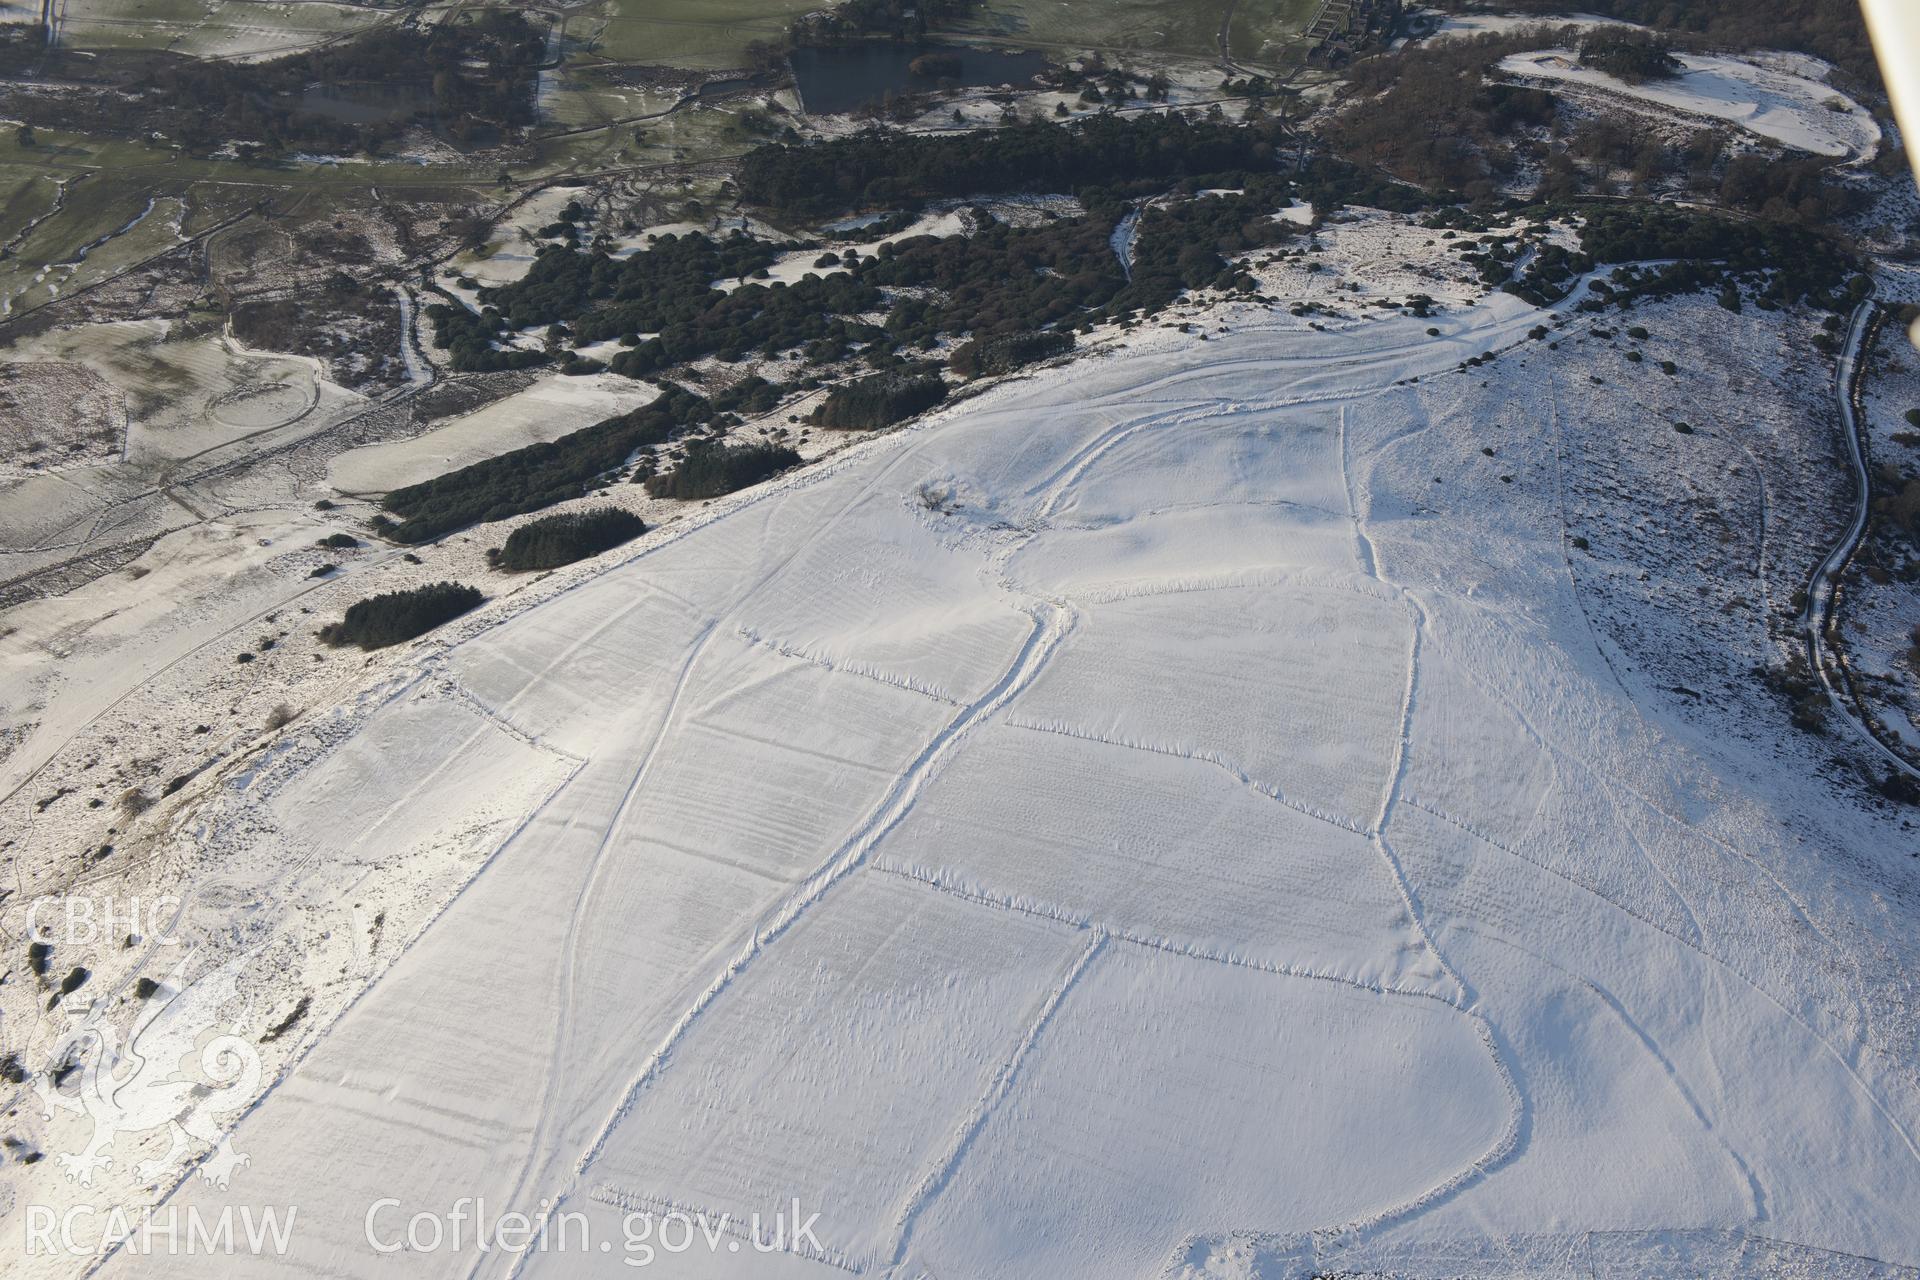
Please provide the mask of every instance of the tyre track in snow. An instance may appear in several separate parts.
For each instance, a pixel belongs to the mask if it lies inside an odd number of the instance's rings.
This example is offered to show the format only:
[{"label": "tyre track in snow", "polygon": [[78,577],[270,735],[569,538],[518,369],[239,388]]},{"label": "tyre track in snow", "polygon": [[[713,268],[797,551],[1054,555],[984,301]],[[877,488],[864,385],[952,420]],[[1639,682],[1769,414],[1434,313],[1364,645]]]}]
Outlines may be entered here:
[{"label": "tyre track in snow", "polygon": [[1657,1064],[1696,1121],[1727,1155],[1746,1186],[1753,1203],[1753,1213],[1755,1221],[1765,1221],[1767,1193],[1750,1164],[1719,1131],[1675,1064],[1652,1035],[1633,1018],[1621,1000],[1611,991],[1585,975],[1566,968],[1548,956],[1495,933],[1462,926],[1463,931],[1519,952],[1531,961],[1547,965],[1589,990]]},{"label": "tyre track in snow", "polygon": [[[1132,946],[1172,958],[1227,966],[1285,979],[1328,983],[1388,999],[1413,999],[1440,1005],[1469,1021],[1482,1044],[1508,1104],[1508,1123],[1484,1152],[1461,1169],[1405,1201],[1350,1222],[1303,1234],[1341,1241],[1360,1231],[1375,1230],[1433,1207],[1506,1161],[1518,1148],[1529,1118],[1524,1096],[1499,1051],[1497,1034],[1484,1016],[1439,991],[1372,982],[1352,976],[1263,961],[1133,933],[1118,925],[958,886],[946,878],[903,867],[875,865],[874,872],[916,882],[931,890],[988,908],[1069,925],[1088,931],[1093,941],[1080,956],[982,1100],[961,1127],[960,1154],[980,1124],[1010,1089],[1013,1076],[1071,985],[1077,981],[1098,951],[1112,945]],[[920,1186],[933,1185],[934,1196],[953,1171],[937,1163]],[[1235,1233],[1266,1244],[1290,1241],[1294,1236],[1260,1232]],[[909,1199],[914,1220],[933,1201],[930,1195],[923,1204],[917,1196]],[[1173,1251],[1175,1262],[1200,1240],[1190,1236]],[[892,1268],[905,1264],[906,1239],[901,1239]]]},{"label": "tyre track in snow", "polygon": [[[1333,981],[1378,994],[1413,996],[1433,1000],[1469,1020],[1481,1042],[1507,1102],[1507,1124],[1482,1155],[1406,1201],[1330,1230],[1335,1239],[1412,1216],[1444,1201],[1505,1162],[1518,1150],[1531,1111],[1503,1054],[1494,1027],[1472,1007],[1477,997],[1430,936],[1414,891],[1385,833],[1399,798],[1415,709],[1420,638],[1427,625],[1427,614],[1410,592],[1379,573],[1363,517],[1355,504],[1348,463],[1346,409],[1351,402],[1392,388],[1353,388],[1323,400],[1341,404],[1338,443],[1343,484],[1356,537],[1371,577],[1406,603],[1414,616],[1400,729],[1378,818],[1366,833],[1382,857],[1407,910],[1412,929],[1457,988],[1457,998],[1429,990],[1386,988],[1343,976],[1310,972],[1289,972],[1244,960],[1179,948],[1153,940],[1125,937],[1125,941],[1189,958],[1253,967],[1284,976]],[[986,1113],[1008,1088],[1031,1043],[1052,1015],[1053,1006],[1107,940],[1116,936],[1108,923],[1080,922],[1094,934],[1093,943],[996,1080],[963,1130],[952,1155],[938,1166],[908,1203],[893,1261],[895,1269],[904,1262],[914,1221],[949,1178]],[[1080,450],[1029,494],[1039,496],[1039,528],[1098,460],[1130,436],[1155,425],[1191,422],[1268,407],[1263,405],[1221,405],[1216,402],[1203,412],[1169,412],[1115,425]],[[912,872],[887,868],[934,888],[999,908],[1044,915],[1008,901],[996,901]],[[1243,781],[1256,785],[1235,767],[1215,758],[1206,762],[1240,773]],[[1247,368],[1271,367],[1265,361],[1245,361]]]}]

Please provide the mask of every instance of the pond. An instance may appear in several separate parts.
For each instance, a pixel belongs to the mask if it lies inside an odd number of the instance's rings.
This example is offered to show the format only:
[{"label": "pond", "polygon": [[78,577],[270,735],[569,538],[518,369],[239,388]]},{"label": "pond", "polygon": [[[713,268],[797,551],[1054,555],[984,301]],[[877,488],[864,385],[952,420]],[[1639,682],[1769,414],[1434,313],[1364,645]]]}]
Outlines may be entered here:
[{"label": "pond", "polygon": [[933,91],[950,82],[967,88],[1006,85],[1025,87],[1045,68],[1045,57],[1037,52],[1015,52],[943,45],[907,45],[873,42],[851,45],[793,50],[790,60],[803,106],[808,113],[831,114],[848,112],[880,100],[887,92],[914,93]]}]

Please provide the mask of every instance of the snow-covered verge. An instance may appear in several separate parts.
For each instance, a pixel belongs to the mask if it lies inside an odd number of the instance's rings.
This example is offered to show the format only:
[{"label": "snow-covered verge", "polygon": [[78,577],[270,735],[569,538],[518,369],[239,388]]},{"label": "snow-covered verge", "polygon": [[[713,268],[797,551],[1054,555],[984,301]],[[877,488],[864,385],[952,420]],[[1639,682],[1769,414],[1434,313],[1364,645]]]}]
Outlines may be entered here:
[{"label": "snow-covered verge", "polygon": [[[1696,298],[1637,311],[1646,340],[1460,287],[1433,321],[1364,310],[1327,326],[1253,304],[1217,309],[1202,337],[1153,328],[652,534],[611,568],[580,566],[382,666],[360,695],[313,713],[216,784],[165,843],[194,892],[184,937],[220,963],[171,978],[192,1017],[279,1022],[301,991],[306,1015],[260,1051],[263,1101],[221,1096],[228,1185],[96,1169],[96,1194],[186,1207],[299,1206],[287,1256],[247,1259],[248,1275],[615,1275],[630,1271],[623,1216],[676,1209],[733,1215],[734,1231],[673,1260],[685,1275],[1302,1275],[1372,1267],[1446,1276],[1596,1257],[1733,1274],[1759,1251],[1823,1250],[1920,1266],[1906,1206],[1917,1199],[1912,832],[1820,774],[1820,746],[1782,730],[1753,743],[1754,689],[1686,698],[1663,666],[1764,652],[1770,606],[1697,596],[1736,553],[1761,602],[1802,582],[1845,484],[1807,421],[1822,385],[1795,313],[1722,314]],[[592,1240],[522,1257],[465,1243],[381,1255],[367,1241],[374,1206],[380,1240],[467,1197],[507,1211],[581,1213]],[[99,1127],[59,1108],[4,1226],[20,1233],[25,1204],[69,1202],[64,1163]],[[1360,263],[1377,246],[1420,282],[1424,232],[1355,226],[1328,234]],[[727,1248],[796,1199],[819,1219],[796,1253]],[[120,1253],[104,1275],[204,1274],[204,1260]],[[1686,356],[1671,378],[1626,350]]]},{"label": "snow-covered verge", "polygon": [[1666,114],[1677,113],[1727,122],[1764,138],[1813,154],[1865,162],[1877,154],[1882,132],[1869,111],[1822,81],[1829,68],[1805,55],[1759,55],[1751,57],[1677,54],[1684,70],[1673,78],[1631,83],[1581,64],[1577,53],[1566,48],[1511,55],[1499,64],[1503,73],[1599,92],[1611,98],[1653,107]]}]

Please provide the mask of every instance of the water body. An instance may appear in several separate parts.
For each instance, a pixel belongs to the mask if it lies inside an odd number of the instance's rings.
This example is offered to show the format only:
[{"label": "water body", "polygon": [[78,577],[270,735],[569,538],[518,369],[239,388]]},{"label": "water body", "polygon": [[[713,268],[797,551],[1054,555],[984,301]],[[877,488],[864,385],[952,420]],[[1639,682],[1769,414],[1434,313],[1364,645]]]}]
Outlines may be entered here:
[{"label": "water body", "polygon": [[[886,93],[915,93],[933,91],[950,82],[964,87],[1025,86],[1046,66],[1044,56],[1037,52],[1013,52],[944,45],[906,45],[874,42],[841,46],[797,49],[791,54],[791,64],[804,108],[811,114],[845,113],[881,100]],[[920,58],[950,60],[944,74],[917,74],[912,64]]]}]

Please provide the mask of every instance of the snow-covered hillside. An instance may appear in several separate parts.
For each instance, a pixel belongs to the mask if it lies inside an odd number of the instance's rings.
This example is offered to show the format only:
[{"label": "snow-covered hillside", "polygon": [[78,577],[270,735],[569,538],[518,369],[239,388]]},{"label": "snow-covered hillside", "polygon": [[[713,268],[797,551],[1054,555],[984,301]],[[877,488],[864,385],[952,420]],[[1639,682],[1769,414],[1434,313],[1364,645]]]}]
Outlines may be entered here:
[{"label": "snow-covered hillside", "polygon": [[[425,930],[330,1026],[301,1026],[311,1050],[233,1128],[229,1188],[187,1174],[171,1206],[299,1206],[288,1254],[247,1260],[248,1276],[617,1276],[633,1271],[632,1214],[702,1211],[730,1227],[652,1264],[677,1276],[1301,1276],[1337,1270],[1426,1275],[1906,1274],[1920,1263],[1910,832],[1850,801],[1795,753],[1751,751],[1696,710],[1650,697],[1633,646],[1601,638],[1571,569],[1562,420],[1615,391],[1463,358],[1513,347],[1549,315],[1502,294],[1433,322],[1399,316],[1322,331],[1253,306],[1225,311],[1225,333],[1139,333],[1115,351],[1009,385],[650,537],[633,556],[415,665],[236,776],[207,818],[206,846],[252,869],[229,901],[346,903],[333,946],[367,934],[379,861],[403,867]],[[462,1210],[583,1215],[531,1254],[461,1242],[379,1253],[378,1238]],[[799,1205],[820,1215],[795,1252],[743,1249],[742,1223]],[[204,1275],[204,1260],[119,1253],[104,1276]]]}]

